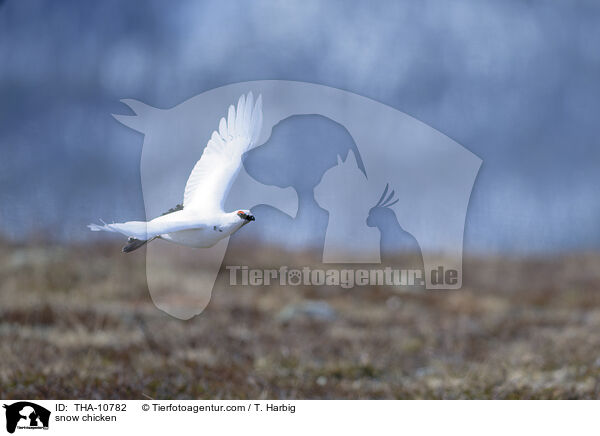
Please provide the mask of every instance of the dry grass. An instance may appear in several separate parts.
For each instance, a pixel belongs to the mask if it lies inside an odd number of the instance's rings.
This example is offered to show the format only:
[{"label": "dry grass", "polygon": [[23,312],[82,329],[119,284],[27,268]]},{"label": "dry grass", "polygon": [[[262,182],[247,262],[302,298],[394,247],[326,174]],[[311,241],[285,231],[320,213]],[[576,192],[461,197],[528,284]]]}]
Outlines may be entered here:
[{"label": "dry grass", "polygon": [[[205,312],[188,322],[174,319],[154,308],[146,287],[144,251],[122,256],[116,244],[97,248],[0,245],[0,252],[0,397],[37,399],[118,398],[342,398],[598,398],[600,383],[600,256],[583,254],[555,259],[510,259],[506,258],[467,260],[465,267],[465,286],[461,291],[400,293],[386,288],[353,289],[292,287],[228,288],[214,294]],[[280,316],[308,300],[326,302],[336,313],[332,319],[312,318],[304,315]]]}]

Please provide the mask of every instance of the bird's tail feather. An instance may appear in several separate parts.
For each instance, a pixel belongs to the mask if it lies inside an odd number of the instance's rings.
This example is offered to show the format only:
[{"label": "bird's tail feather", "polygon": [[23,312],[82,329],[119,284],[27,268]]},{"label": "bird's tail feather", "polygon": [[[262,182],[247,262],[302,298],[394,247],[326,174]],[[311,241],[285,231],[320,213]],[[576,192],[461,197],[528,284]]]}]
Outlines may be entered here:
[{"label": "bird's tail feather", "polygon": [[137,239],[144,240],[148,240],[147,231],[147,223],[143,221],[131,221],[123,223],[117,223],[107,224],[102,221],[102,225],[94,224],[89,224],[88,227],[91,231],[97,231],[116,232]]}]

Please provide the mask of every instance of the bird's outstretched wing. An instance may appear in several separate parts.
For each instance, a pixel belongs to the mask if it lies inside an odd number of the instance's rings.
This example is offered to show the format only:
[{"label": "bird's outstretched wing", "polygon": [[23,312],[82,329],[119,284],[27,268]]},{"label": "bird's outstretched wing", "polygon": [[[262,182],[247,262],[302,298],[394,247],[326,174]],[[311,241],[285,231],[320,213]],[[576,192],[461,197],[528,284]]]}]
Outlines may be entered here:
[{"label": "bird's outstretched wing", "polygon": [[262,98],[260,94],[255,105],[251,91],[246,98],[243,94],[239,100],[236,109],[232,104],[228,110],[227,120],[221,117],[218,131],[214,131],[200,159],[194,167],[189,177],[185,188],[183,206],[185,210],[192,209],[208,214],[216,213],[222,211],[226,197],[241,167],[241,158],[244,153],[253,147],[258,139],[262,125]]}]

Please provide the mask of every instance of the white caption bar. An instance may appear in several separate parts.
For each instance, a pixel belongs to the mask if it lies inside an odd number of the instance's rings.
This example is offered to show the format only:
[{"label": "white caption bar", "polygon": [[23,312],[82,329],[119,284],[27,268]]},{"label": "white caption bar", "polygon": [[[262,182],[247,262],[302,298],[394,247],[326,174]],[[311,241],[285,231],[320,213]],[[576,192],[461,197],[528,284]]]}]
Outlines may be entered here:
[{"label": "white caption bar", "polygon": [[386,434],[398,432],[404,434],[485,435],[530,434],[560,435],[569,434],[585,435],[598,433],[596,418],[599,404],[591,401],[345,401],[192,401],[159,401],[153,400],[127,401],[31,401],[5,400],[1,422],[7,432],[25,436],[36,429],[46,429],[43,435],[82,435],[130,434],[135,433],[147,435],[184,434],[254,434],[267,435],[348,434]]}]

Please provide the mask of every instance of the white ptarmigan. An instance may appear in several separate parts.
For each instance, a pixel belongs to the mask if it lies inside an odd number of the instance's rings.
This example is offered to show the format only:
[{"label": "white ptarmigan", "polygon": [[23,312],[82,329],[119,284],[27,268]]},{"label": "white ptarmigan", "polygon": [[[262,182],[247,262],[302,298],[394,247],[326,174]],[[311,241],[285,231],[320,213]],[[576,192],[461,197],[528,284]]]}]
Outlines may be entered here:
[{"label": "white ptarmigan", "polygon": [[260,94],[255,105],[251,91],[246,98],[243,94],[239,99],[236,109],[232,104],[228,110],[227,119],[221,118],[218,131],[214,131],[200,159],[195,165],[186,183],[183,202],[163,215],[148,221],[133,221],[101,225],[93,224],[87,226],[93,231],[117,232],[128,236],[128,243],[123,248],[123,252],[130,252],[157,238],[182,245],[205,248],[213,246],[222,239],[234,233],[247,223],[256,220],[249,210],[239,210],[227,213],[223,209],[225,200],[242,164],[242,155],[253,147],[258,139],[262,125],[262,98]]}]

